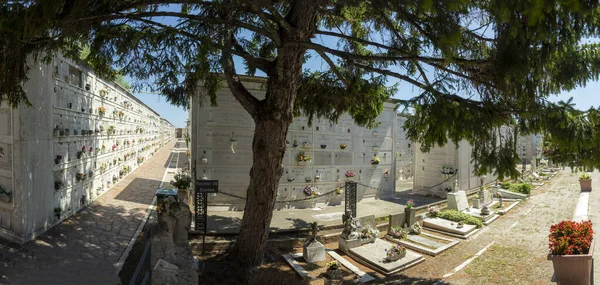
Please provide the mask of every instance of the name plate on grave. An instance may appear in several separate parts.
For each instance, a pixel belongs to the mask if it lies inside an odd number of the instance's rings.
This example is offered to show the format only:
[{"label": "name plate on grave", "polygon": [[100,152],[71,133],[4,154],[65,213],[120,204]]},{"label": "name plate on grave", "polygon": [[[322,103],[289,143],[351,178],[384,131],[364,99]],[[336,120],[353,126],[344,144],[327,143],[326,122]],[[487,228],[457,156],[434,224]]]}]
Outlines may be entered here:
[{"label": "name plate on grave", "polygon": [[195,187],[195,191],[198,193],[218,193],[218,187],[219,183],[218,180],[197,180],[196,183]]}]

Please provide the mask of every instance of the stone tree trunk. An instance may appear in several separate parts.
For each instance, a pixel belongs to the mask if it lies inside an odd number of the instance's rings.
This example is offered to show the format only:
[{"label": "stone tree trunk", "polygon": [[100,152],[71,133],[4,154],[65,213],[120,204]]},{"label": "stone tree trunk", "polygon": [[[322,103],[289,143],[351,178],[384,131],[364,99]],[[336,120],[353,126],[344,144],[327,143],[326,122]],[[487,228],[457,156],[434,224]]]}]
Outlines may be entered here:
[{"label": "stone tree trunk", "polygon": [[310,5],[309,1],[299,1],[292,5],[286,19],[293,28],[291,30],[280,28],[281,43],[276,60],[267,69],[268,80],[266,96],[264,100],[253,102],[242,94],[245,90],[240,90],[240,86],[236,82],[235,76],[228,76],[228,84],[234,95],[252,116],[255,123],[255,131],[252,148],[253,152],[253,164],[250,173],[250,184],[247,191],[247,199],[238,239],[233,254],[239,264],[251,267],[261,266],[263,260],[270,225],[276,200],[276,195],[280,178],[283,172],[282,160],[285,152],[287,130],[293,119],[294,102],[302,79],[302,67],[304,60],[305,48],[290,42],[309,39],[314,32],[316,26],[317,12],[314,5]]}]

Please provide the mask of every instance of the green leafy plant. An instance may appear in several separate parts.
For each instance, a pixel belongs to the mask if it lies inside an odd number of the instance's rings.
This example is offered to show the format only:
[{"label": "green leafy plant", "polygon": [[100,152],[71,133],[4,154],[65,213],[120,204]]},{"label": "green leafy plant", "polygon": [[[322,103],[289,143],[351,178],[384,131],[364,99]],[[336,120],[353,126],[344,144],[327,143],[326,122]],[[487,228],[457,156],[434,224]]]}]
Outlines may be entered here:
[{"label": "green leafy plant", "polygon": [[587,180],[591,179],[591,173],[581,173],[579,176],[579,180]]},{"label": "green leafy plant", "polygon": [[406,239],[407,237],[407,233],[401,226],[398,226],[390,228],[389,233],[391,236],[401,239]]},{"label": "green leafy plant", "polygon": [[502,182],[501,185],[502,188],[505,189],[509,189],[509,188],[511,185],[511,183],[509,182]]},{"label": "green leafy plant", "polygon": [[184,172],[180,172],[182,173],[176,173],[173,180],[170,182],[171,184],[179,189],[186,189],[190,187],[191,183],[191,176]]},{"label": "green leafy plant", "polygon": [[530,194],[533,187],[531,184],[525,183],[522,183],[518,184],[513,184],[507,189],[512,192],[524,194],[528,195]]},{"label": "green leafy plant", "polygon": [[478,228],[484,227],[482,221],[468,214],[454,210],[447,209],[442,211],[437,214],[437,217],[448,220],[456,222],[462,222],[466,224],[474,225]]}]

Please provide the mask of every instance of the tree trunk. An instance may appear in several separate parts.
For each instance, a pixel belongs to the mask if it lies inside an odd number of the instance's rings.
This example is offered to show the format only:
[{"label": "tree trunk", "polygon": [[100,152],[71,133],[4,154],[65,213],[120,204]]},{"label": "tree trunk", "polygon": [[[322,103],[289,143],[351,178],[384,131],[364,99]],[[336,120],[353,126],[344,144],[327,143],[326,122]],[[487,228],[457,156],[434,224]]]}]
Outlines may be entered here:
[{"label": "tree trunk", "polygon": [[269,229],[276,200],[276,195],[283,170],[282,160],[286,149],[286,139],[288,128],[293,119],[293,107],[302,77],[302,67],[306,50],[301,46],[285,43],[291,41],[309,39],[316,28],[317,14],[316,5],[311,5],[310,1],[293,1],[286,18],[293,28],[289,30],[280,30],[281,45],[278,49],[277,58],[267,71],[268,76],[267,89],[265,99],[258,102],[252,113],[255,124],[255,131],[252,148],[253,152],[253,164],[250,174],[250,184],[248,188],[245,208],[238,239],[233,253],[237,264],[247,267],[256,267],[262,264],[267,242]]}]

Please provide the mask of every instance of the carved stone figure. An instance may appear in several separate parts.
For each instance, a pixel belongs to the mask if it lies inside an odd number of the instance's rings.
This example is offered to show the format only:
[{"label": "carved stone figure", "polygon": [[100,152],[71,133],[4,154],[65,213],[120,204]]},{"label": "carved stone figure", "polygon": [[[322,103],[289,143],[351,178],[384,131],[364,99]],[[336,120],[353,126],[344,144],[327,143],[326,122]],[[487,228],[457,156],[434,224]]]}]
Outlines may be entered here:
[{"label": "carved stone figure", "polygon": [[191,247],[188,241],[188,235],[191,224],[192,216],[189,206],[178,202],[174,197],[170,196],[162,201],[162,210],[158,215],[158,220],[151,233],[151,253],[152,279],[152,284],[198,284],[198,276],[196,262],[192,253]]},{"label": "carved stone figure", "polygon": [[341,235],[341,237],[347,240],[356,239],[359,237],[358,229],[360,226],[358,219],[351,217],[348,212],[348,215],[345,214],[343,217],[345,219],[344,224],[344,229]]}]

